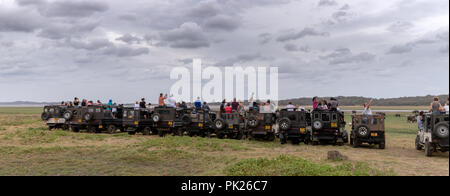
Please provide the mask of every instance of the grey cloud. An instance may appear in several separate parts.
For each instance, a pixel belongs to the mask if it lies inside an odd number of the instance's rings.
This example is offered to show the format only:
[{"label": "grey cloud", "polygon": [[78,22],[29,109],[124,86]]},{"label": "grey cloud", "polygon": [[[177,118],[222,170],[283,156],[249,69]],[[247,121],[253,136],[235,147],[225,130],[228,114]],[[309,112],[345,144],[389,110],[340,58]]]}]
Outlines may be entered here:
[{"label": "grey cloud", "polygon": [[298,47],[297,45],[293,44],[286,44],[284,47],[284,48],[286,51],[295,52],[299,51],[304,52],[309,52],[310,50],[310,48],[306,46]]},{"label": "grey cloud", "polygon": [[392,32],[404,32],[414,27],[414,26],[411,22],[405,21],[398,21],[392,24],[388,27],[388,30]]},{"label": "grey cloud", "polygon": [[50,2],[38,8],[42,15],[53,17],[88,17],[98,12],[103,12],[109,9],[108,4],[103,2],[95,1],[73,1],[65,0],[67,1]]},{"label": "grey cloud", "polygon": [[175,48],[194,48],[209,47],[210,45],[209,40],[203,32],[202,28],[196,23],[189,22],[183,24],[178,28],[160,34],[163,43],[167,43],[170,47]]},{"label": "grey cloud", "polygon": [[193,63],[193,59],[192,58],[188,58],[186,59],[178,59],[178,62],[180,62],[184,64],[184,65],[188,64],[192,64]]},{"label": "grey cloud", "polygon": [[[434,44],[438,42],[438,40],[442,40],[443,38],[445,41],[445,37],[440,37],[444,34],[438,34],[437,36],[436,34],[436,38],[425,38],[414,41],[409,42],[405,44],[400,45],[396,45],[390,48],[390,49],[385,53],[390,55],[393,54],[402,54],[412,52],[413,50],[421,45]],[[447,40],[446,43],[448,42]]]},{"label": "grey cloud", "polygon": [[301,39],[308,36],[320,36],[322,37],[329,36],[329,33],[325,32],[320,32],[312,28],[306,28],[299,32],[294,32],[288,33],[284,35],[278,37],[277,40],[279,42],[284,42],[292,40],[296,40]]},{"label": "grey cloud", "polygon": [[350,9],[350,5],[346,4],[344,6],[339,9],[342,10],[349,10]]},{"label": "grey cloud", "polygon": [[16,3],[21,6],[38,6],[46,4],[48,2],[45,0],[16,0]]},{"label": "grey cloud", "polygon": [[126,34],[122,36],[116,39],[116,40],[124,42],[128,44],[132,44],[134,43],[141,44],[139,43],[143,40],[142,39],[136,36],[134,36],[130,34]]},{"label": "grey cloud", "polygon": [[1,10],[1,7],[0,9],[0,32],[31,32],[39,28],[41,22],[37,17],[25,12],[17,11],[10,12],[5,10]]},{"label": "grey cloud", "polygon": [[118,19],[126,21],[136,21],[137,19],[137,15],[133,13],[125,13],[127,14],[122,14],[118,16]]},{"label": "grey cloud", "polygon": [[129,57],[138,56],[146,54],[149,54],[149,49],[147,48],[140,48],[122,47],[113,46],[108,48],[103,51],[103,54],[108,55],[112,55],[120,57]]},{"label": "grey cloud", "polygon": [[42,28],[42,29],[38,34],[38,36],[50,39],[58,40],[57,39],[69,38],[76,35],[81,35],[85,33],[91,32],[95,29],[100,25],[100,22],[96,21],[80,21],[72,24],[63,23],[59,23],[49,24]]},{"label": "grey cloud", "polygon": [[[138,56],[146,54],[149,54],[149,49],[145,47],[136,48],[124,46],[119,46],[114,44],[108,40],[106,39],[97,39],[88,41],[71,40],[67,40],[64,42],[65,46],[68,46],[72,48],[82,50],[86,50],[92,52],[97,52],[100,54],[104,55],[108,55],[120,57],[129,57]],[[85,61],[87,59],[81,59],[81,61]]]},{"label": "grey cloud", "polygon": [[187,12],[187,15],[191,17],[199,18],[203,18],[212,17],[218,15],[219,12],[220,14],[220,10],[217,4],[213,1],[202,1],[197,5],[195,6]]},{"label": "grey cloud", "polygon": [[113,45],[109,40],[103,39],[97,39],[95,40],[88,41],[86,42],[82,41],[70,40],[66,40],[65,43],[66,44],[71,47],[77,49],[82,49],[91,51],[96,50],[103,48],[109,48],[113,47]]},{"label": "grey cloud", "polygon": [[226,59],[226,60],[216,63],[215,66],[223,66],[221,67],[228,66],[232,66],[238,63],[245,63],[254,61],[258,60],[269,61],[267,60],[272,60],[272,58],[263,56],[259,53],[255,53],[251,54],[245,54],[239,55],[235,57]]},{"label": "grey cloud", "polygon": [[272,39],[272,35],[269,33],[264,33],[262,34],[261,34],[258,36],[260,40],[260,42],[259,43],[263,45],[269,43]]},{"label": "grey cloud", "polygon": [[205,28],[210,29],[221,30],[228,31],[232,31],[236,29],[241,25],[240,20],[239,18],[235,17],[228,16],[222,15],[218,15],[207,20],[205,24]]},{"label": "grey cloud", "polygon": [[321,7],[326,6],[335,6],[339,4],[335,1],[333,0],[332,0],[320,0],[318,5]]},{"label": "grey cloud", "polygon": [[374,60],[375,60],[376,55],[367,52],[363,52],[358,54],[353,54],[353,53],[350,49],[346,48],[340,48],[325,56],[321,56],[320,58],[324,60],[328,60],[330,65],[346,64],[357,63],[366,62],[370,62]]},{"label": "grey cloud", "polygon": [[342,22],[347,20],[347,18],[351,15],[348,12],[344,11],[338,11],[334,13],[333,13],[332,17],[337,21]]},{"label": "grey cloud", "polygon": [[388,54],[399,54],[408,53],[412,51],[414,46],[411,44],[407,44],[403,45],[398,45],[391,47],[387,53]]}]

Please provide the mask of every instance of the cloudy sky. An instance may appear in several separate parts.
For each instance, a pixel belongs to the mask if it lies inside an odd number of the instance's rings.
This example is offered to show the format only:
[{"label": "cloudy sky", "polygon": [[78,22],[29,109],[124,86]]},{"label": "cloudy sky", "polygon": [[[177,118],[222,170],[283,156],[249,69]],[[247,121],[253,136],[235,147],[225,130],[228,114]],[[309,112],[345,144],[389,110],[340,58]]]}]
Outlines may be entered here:
[{"label": "cloudy sky", "polygon": [[201,58],[205,66],[279,66],[279,98],[318,96],[345,96],[390,97],[435,94],[447,94],[449,90],[449,1],[441,0],[209,0],[19,0],[0,0],[0,101],[48,101],[69,100],[75,96],[104,100],[112,98],[118,102],[132,102],[143,96],[154,102],[160,92],[168,92],[170,87],[175,81],[169,78],[171,69],[180,66],[191,67],[192,58]]}]

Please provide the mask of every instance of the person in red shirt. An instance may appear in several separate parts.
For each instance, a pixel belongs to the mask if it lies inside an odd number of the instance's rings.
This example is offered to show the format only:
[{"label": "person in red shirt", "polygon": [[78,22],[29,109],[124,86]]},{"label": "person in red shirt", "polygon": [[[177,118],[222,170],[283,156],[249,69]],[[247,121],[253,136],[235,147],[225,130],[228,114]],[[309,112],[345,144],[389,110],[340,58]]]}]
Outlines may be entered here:
[{"label": "person in red shirt", "polygon": [[159,102],[158,106],[159,105],[160,106],[164,106],[165,104],[165,99],[167,99],[167,93],[164,97],[162,93],[160,93]]},{"label": "person in red shirt", "polygon": [[232,108],[230,103],[229,102],[225,108],[225,113],[229,114],[232,113]]}]

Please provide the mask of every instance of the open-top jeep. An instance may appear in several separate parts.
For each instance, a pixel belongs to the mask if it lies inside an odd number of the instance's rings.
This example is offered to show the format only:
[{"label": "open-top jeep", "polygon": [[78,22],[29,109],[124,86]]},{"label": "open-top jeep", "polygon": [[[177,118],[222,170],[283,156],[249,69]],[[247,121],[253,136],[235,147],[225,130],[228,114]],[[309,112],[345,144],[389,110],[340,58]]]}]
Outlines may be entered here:
[{"label": "open-top jeep", "polygon": [[385,149],[385,114],[378,114],[374,115],[352,115],[352,130],[350,136],[350,144],[355,148],[359,147],[362,143],[367,143],[371,145],[376,143],[380,149]]},{"label": "open-top jeep", "polygon": [[245,121],[244,116],[237,112],[234,112],[230,113],[224,113],[220,114],[214,122],[214,127],[216,131],[216,136],[220,139],[226,138],[225,137],[225,136],[230,139],[235,139],[240,140],[244,138],[247,134],[245,125]]},{"label": "open-top jeep", "polygon": [[279,137],[282,144],[287,143],[287,140],[291,140],[292,143],[296,145],[303,141],[307,145],[311,140],[311,132],[310,128],[311,124],[311,116],[309,112],[305,111],[289,111],[284,109],[279,111],[278,116]]},{"label": "open-top jeep", "polygon": [[66,122],[70,128],[73,132],[79,132],[79,131],[87,128],[87,124],[83,119],[83,111],[81,107],[70,107],[68,108],[67,108],[63,115],[63,116],[66,121]]},{"label": "open-top jeep", "polygon": [[312,132],[313,130],[312,139],[312,145],[316,145],[320,143],[331,142],[334,144],[343,145],[344,143],[348,143],[348,134],[345,128],[346,123],[344,120],[344,113],[339,111],[333,110],[314,110],[312,113]]},{"label": "open-top jeep", "polygon": [[155,107],[151,116],[151,118],[154,122],[153,126],[158,132],[159,136],[163,137],[167,134],[174,134],[183,135],[183,132],[182,128],[184,124],[181,120],[181,118],[183,114],[184,113],[182,109],[179,109],[171,107],[163,106],[159,106],[161,107]]},{"label": "open-top jeep", "polygon": [[262,113],[256,110],[250,110],[248,114],[247,125],[248,130],[249,138],[261,139],[269,141],[273,141],[275,139],[275,135],[274,126],[276,123],[276,115],[273,113]]},{"label": "open-top jeep", "polygon": [[205,137],[209,137],[212,135],[210,134],[214,132],[214,120],[216,120],[216,114],[215,112],[211,112],[200,109],[185,109],[183,112],[182,120],[183,124],[184,125],[182,129],[184,129],[187,134],[192,137],[197,135],[198,136]]},{"label": "open-top jeep", "polygon": [[144,135],[148,135],[152,134],[155,135],[159,132],[154,128],[154,122],[152,118],[151,119],[152,111],[149,109],[141,109],[137,110],[134,108],[125,108],[123,109],[122,120],[122,125],[125,131],[129,133],[127,134],[134,135],[138,132],[142,133]]},{"label": "open-top jeep", "polygon": [[100,133],[106,131],[111,134],[115,133],[118,129],[122,129],[122,107],[116,107],[118,113],[113,114],[111,110],[107,110],[102,106],[90,106],[86,107],[75,108],[72,110],[67,110],[64,116],[71,119],[70,123],[73,131],[77,132],[81,129],[86,128],[88,132],[95,133]]},{"label": "open-top jeep", "polygon": [[44,109],[43,113],[41,114],[41,118],[46,124],[49,128],[49,130],[54,129],[60,128],[64,130],[66,130],[69,128],[67,124],[66,123],[66,119],[63,118],[63,114],[66,108],[65,107],[57,106],[45,106]]},{"label": "open-top jeep", "polygon": [[449,114],[444,114],[436,115],[428,114],[423,117],[424,128],[426,129],[419,131],[417,136],[415,144],[417,150],[421,150],[425,147],[425,152],[427,156],[432,156],[433,152],[437,152],[439,150],[442,152],[447,152],[449,149]]}]

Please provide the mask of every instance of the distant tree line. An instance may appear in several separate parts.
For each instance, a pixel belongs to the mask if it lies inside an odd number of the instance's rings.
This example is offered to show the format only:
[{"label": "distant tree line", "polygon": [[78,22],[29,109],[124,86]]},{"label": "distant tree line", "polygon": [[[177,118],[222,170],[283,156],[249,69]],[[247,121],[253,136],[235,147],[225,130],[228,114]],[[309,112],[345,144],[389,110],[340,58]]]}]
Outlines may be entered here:
[{"label": "distant tree line", "polygon": [[[429,95],[425,96],[410,97],[390,98],[386,98],[374,99],[373,106],[428,106],[434,100],[432,99],[436,96]],[[349,97],[340,96],[338,97],[334,97],[338,99],[340,105],[351,106],[358,106],[362,105],[367,102],[369,102],[371,98],[363,97],[355,97],[357,96]],[[312,105],[312,98],[295,98],[297,99],[292,99],[280,101],[280,105],[285,105],[290,102],[296,105]],[[449,96],[447,95],[440,95],[438,96],[443,106],[447,100]],[[319,97],[319,99],[324,99],[328,101],[332,97]]]}]

